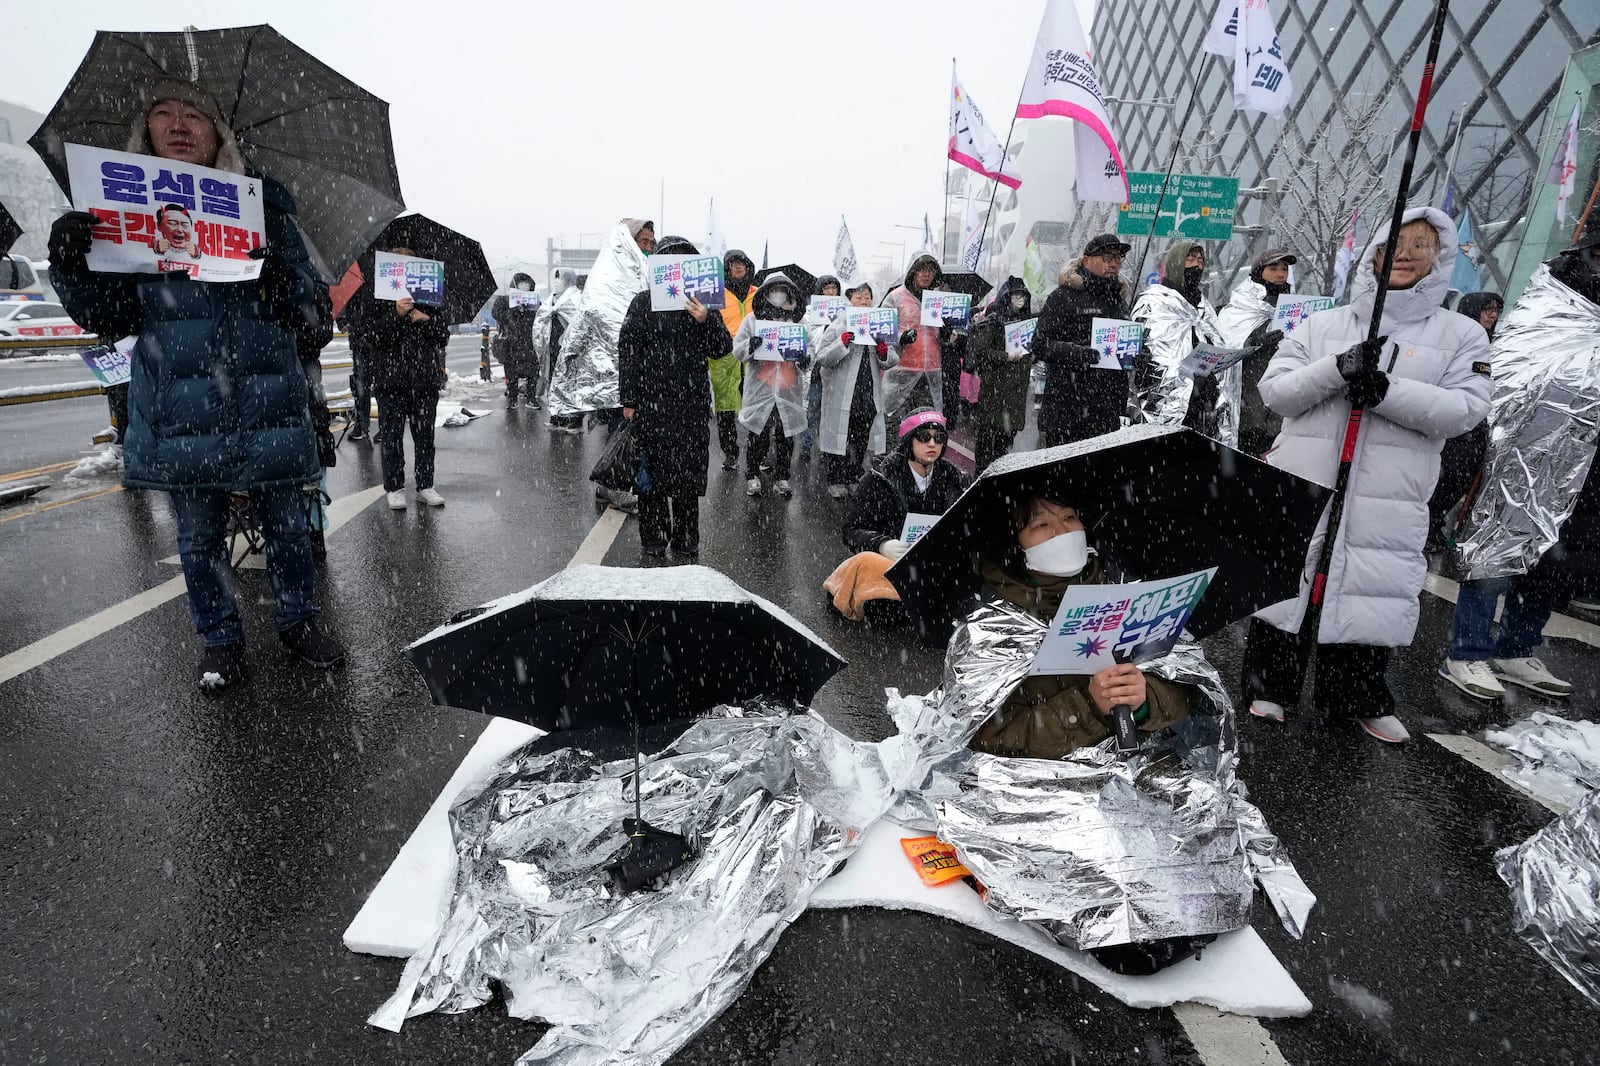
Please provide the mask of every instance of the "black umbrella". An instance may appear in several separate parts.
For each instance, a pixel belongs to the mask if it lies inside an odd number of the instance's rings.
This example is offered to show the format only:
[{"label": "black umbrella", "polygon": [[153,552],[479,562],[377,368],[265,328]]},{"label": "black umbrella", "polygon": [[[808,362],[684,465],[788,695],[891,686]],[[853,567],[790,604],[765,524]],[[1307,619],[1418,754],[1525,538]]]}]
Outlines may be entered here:
[{"label": "black umbrella", "polygon": [[22,234],[23,230],[3,204],[0,202],[0,255],[7,254]]},{"label": "black umbrella", "polygon": [[803,299],[808,298],[815,290],[817,275],[791,263],[761,270],[755,276],[757,288],[773,275],[781,273],[797,286]]},{"label": "black umbrella", "polygon": [[937,288],[956,293],[970,294],[974,308],[980,305],[985,296],[993,289],[993,285],[977,273],[960,271],[962,272],[944,272]]},{"label": "black umbrella", "polygon": [[445,316],[451,324],[470,321],[498,289],[495,277],[478,242],[423,215],[409,214],[392,219],[371,246],[377,251],[406,246],[418,257],[442,261],[445,265]]},{"label": "black umbrella", "polygon": [[435,703],[490,713],[547,729],[632,728],[636,763],[635,818],[623,823],[631,845],[623,859],[607,868],[620,891],[632,891],[689,859],[693,848],[682,838],[644,823],[638,793],[641,729],[697,716],[720,704],[738,704],[759,696],[806,702],[845,662],[785,612],[712,569],[695,566],[643,570],[584,565],[568,568],[535,587],[468,611],[406,648],[405,655],[425,678]]},{"label": "black umbrella", "polygon": [[1159,579],[1218,567],[1187,628],[1200,637],[1271,604],[1298,595],[1309,546],[1329,489],[1273,467],[1192,431],[1178,427],[1141,425],[1057,448],[1005,456],[995,462],[887,574],[911,610],[924,619],[948,618],[978,589],[972,555],[981,551],[991,558],[1017,544],[1011,515],[1015,505],[1040,492],[1082,510],[1092,544],[1132,579]]},{"label": "black umbrella", "polygon": [[403,207],[389,124],[387,103],[364,90],[266,25],[199,31],[163,32],[98,32],[68,86],[30,141],[63,188],[69,188],[63,144],[71,142],[124,151],[149,88],[162,80],[193,84],[211,95],[233,132],[248,165],[286,187],[296,201],[298,222],[320,271],[332,283]]}]

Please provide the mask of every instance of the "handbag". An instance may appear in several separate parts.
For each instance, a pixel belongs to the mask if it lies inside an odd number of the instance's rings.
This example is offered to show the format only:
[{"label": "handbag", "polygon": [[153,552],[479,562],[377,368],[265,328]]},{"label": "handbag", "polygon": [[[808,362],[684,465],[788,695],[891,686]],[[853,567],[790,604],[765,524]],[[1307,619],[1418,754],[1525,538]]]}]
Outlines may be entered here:
[{"label": "handbag", "polygon": [[619,492],[635,492],[641,458],[634,422],[630,420],[608,440],[598,460],[589,475],[589,479],[604,488]]}]

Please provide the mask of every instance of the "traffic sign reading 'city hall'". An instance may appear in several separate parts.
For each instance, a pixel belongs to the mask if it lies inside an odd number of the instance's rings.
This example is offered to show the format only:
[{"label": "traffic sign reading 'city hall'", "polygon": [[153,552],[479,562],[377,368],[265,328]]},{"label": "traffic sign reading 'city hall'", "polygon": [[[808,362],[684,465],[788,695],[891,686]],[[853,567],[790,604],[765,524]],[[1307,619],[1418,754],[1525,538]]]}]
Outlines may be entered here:
[{"label": "traffic sign reading 'city hall'", "polygon": [[[1130,172],[1128,176],[1130,202],[1123,205],[1118,217],[1117,233],[1127,235],[1144,235],[1149,233],[1160,200],[1160,218],[1153,232],[1158,237],[1188,237],[1207,240],[1227,240],[1231,237],[1239,185],[1237,178],[1174,174],[1168,179],[1163,172]],[[1164,180],[1167,189],[1162,196]]]}]

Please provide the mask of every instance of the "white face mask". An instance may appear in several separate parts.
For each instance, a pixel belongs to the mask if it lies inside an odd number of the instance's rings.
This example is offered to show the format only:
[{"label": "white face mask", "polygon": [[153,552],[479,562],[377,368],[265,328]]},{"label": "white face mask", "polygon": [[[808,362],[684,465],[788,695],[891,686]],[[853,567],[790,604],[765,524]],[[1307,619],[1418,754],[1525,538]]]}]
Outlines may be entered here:
[{"label": "white face mask", "polygon": [[531,284],[524,282],[522,283],[518,283],[516,287],[522,291],[531,291]]},{"label": "white face mask", "polygon": [[767,301],[773,308],[780,310],[789,310],[792,305],[788,293],[782,290],[776,290],[768,296]]},{"label": "white face mask", "polygon": [[1035,572],[1060,577],[1077,576],[1086,568],[1090,553],[1085,530],[1077,530],[1056,536],[1025,550],[1025,559],[1028,569]]}]

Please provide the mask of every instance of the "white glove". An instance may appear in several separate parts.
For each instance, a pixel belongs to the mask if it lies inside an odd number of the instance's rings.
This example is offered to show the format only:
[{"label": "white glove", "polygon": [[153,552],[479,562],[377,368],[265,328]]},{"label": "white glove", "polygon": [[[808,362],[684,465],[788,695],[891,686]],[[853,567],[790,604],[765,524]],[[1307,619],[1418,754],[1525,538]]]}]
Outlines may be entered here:
[{"label": "white glove", "polygon": [[889,539],[880,544],[878,551],[892,560],[898,560],[906,554],[910,546],[905,541],[898,539]]}]

